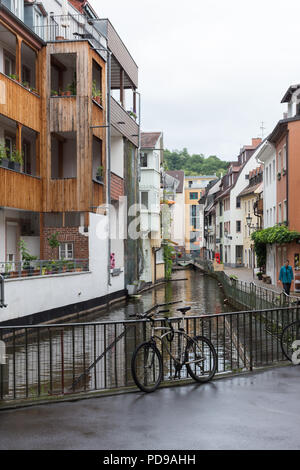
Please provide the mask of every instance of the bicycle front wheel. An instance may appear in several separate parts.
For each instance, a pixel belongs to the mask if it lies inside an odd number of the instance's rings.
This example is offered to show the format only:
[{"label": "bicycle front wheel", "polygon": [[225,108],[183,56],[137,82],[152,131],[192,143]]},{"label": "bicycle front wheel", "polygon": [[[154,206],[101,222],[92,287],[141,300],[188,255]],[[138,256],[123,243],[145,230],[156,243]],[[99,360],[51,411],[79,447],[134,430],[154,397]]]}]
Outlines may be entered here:
[{"label": "bicycle front wheel", "polygon": [[185,359],[187,370],[189,374],[194,380],[198,382],[203,383],[207,382],[213,378],[216,372],[217,366],[217,355],[214,347],[210,340],[202,336],[196,336],[198,337],[191,338],[186,346]]},{"label": "bicycle front wheel", "polygon": [[284,355],[289,361],[292,361],[292,356],[294,352],[297,348],[297,345],[294,344],[295,341],[300,340],[300,321],[297,320],[290,324],[286,326],[283,330],[280,341],[281,341],[281,348]]},{"label": "bicycle front wheel", "polygon": [[163,368],[162,359],[161,355],[154,343],[146,342],[139,345],[132,357],[131,368],[132,372],[132,376],[136,384],[142,391],[147,392],[151,392],[155,391],[158,387],[162,379],[162,372]]}]

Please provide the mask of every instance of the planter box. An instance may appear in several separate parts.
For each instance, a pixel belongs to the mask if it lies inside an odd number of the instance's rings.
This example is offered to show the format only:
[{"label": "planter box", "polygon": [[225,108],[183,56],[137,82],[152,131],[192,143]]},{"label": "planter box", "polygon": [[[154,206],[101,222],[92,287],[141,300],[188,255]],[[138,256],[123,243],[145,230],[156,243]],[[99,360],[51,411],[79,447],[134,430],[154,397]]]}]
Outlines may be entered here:
[{"label": "planter box", "polygon": [[135,295],[137,291],[137,287],[139,286],[133,284],[125,286],[127,287],[128,295]]},{"label": "planter box", "polygon": [[2,159],[1,164],[2,167],[5,168],[9,168],[9,160],[7,159]]}]

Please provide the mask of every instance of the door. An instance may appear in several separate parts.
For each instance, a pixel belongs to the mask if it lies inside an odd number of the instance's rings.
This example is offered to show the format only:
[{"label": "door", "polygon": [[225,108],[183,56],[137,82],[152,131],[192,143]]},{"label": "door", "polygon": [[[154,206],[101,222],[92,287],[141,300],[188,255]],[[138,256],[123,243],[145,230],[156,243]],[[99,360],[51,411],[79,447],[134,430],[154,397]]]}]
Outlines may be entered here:
[{"label": "door", "polygon": [[17,247],[18,239],[18,223],[16,222],[7,222],[6,225],[6,262],[12,264],[11,269],[15,269],[14,263],[18,260],[18,245]]}]

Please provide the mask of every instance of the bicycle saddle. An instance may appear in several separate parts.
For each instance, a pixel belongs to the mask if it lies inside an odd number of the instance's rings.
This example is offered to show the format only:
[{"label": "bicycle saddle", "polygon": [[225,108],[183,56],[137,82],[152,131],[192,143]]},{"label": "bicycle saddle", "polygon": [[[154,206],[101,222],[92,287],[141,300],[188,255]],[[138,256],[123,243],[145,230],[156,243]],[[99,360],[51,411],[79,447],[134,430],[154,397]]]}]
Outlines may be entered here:
[{"label": "bicycle saddle", "polygon": [[188,311],[191,310],[191,307],[189,306],[187,307],[178,308],[177,311],[179,311],[183,314],[184,314]]}]

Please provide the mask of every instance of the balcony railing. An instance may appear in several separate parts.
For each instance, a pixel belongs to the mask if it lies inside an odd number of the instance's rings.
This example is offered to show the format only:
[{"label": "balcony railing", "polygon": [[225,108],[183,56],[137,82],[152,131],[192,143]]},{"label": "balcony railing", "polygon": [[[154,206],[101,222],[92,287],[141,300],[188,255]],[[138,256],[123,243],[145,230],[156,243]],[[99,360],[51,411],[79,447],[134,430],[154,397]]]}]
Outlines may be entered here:
[{"label": "balcony railing", "polygon": [[38,260],[26,261],[4,262],[0,262],[0,274],[6,279],[13,279],[33,277],[78,272],[89,272],[89,260],[83,259],[75,259],[73,260]]},{"label": "balcony railing", "polygon": [[99,29],[94,26],[94,21],[80,14],[70,15],[56,15],[50,16],[48,25],[37,26],[30,28],[45,41],[53,42],[60,41],[88,40],[92,43],[94,47],[106,46],[106,39]]}]

